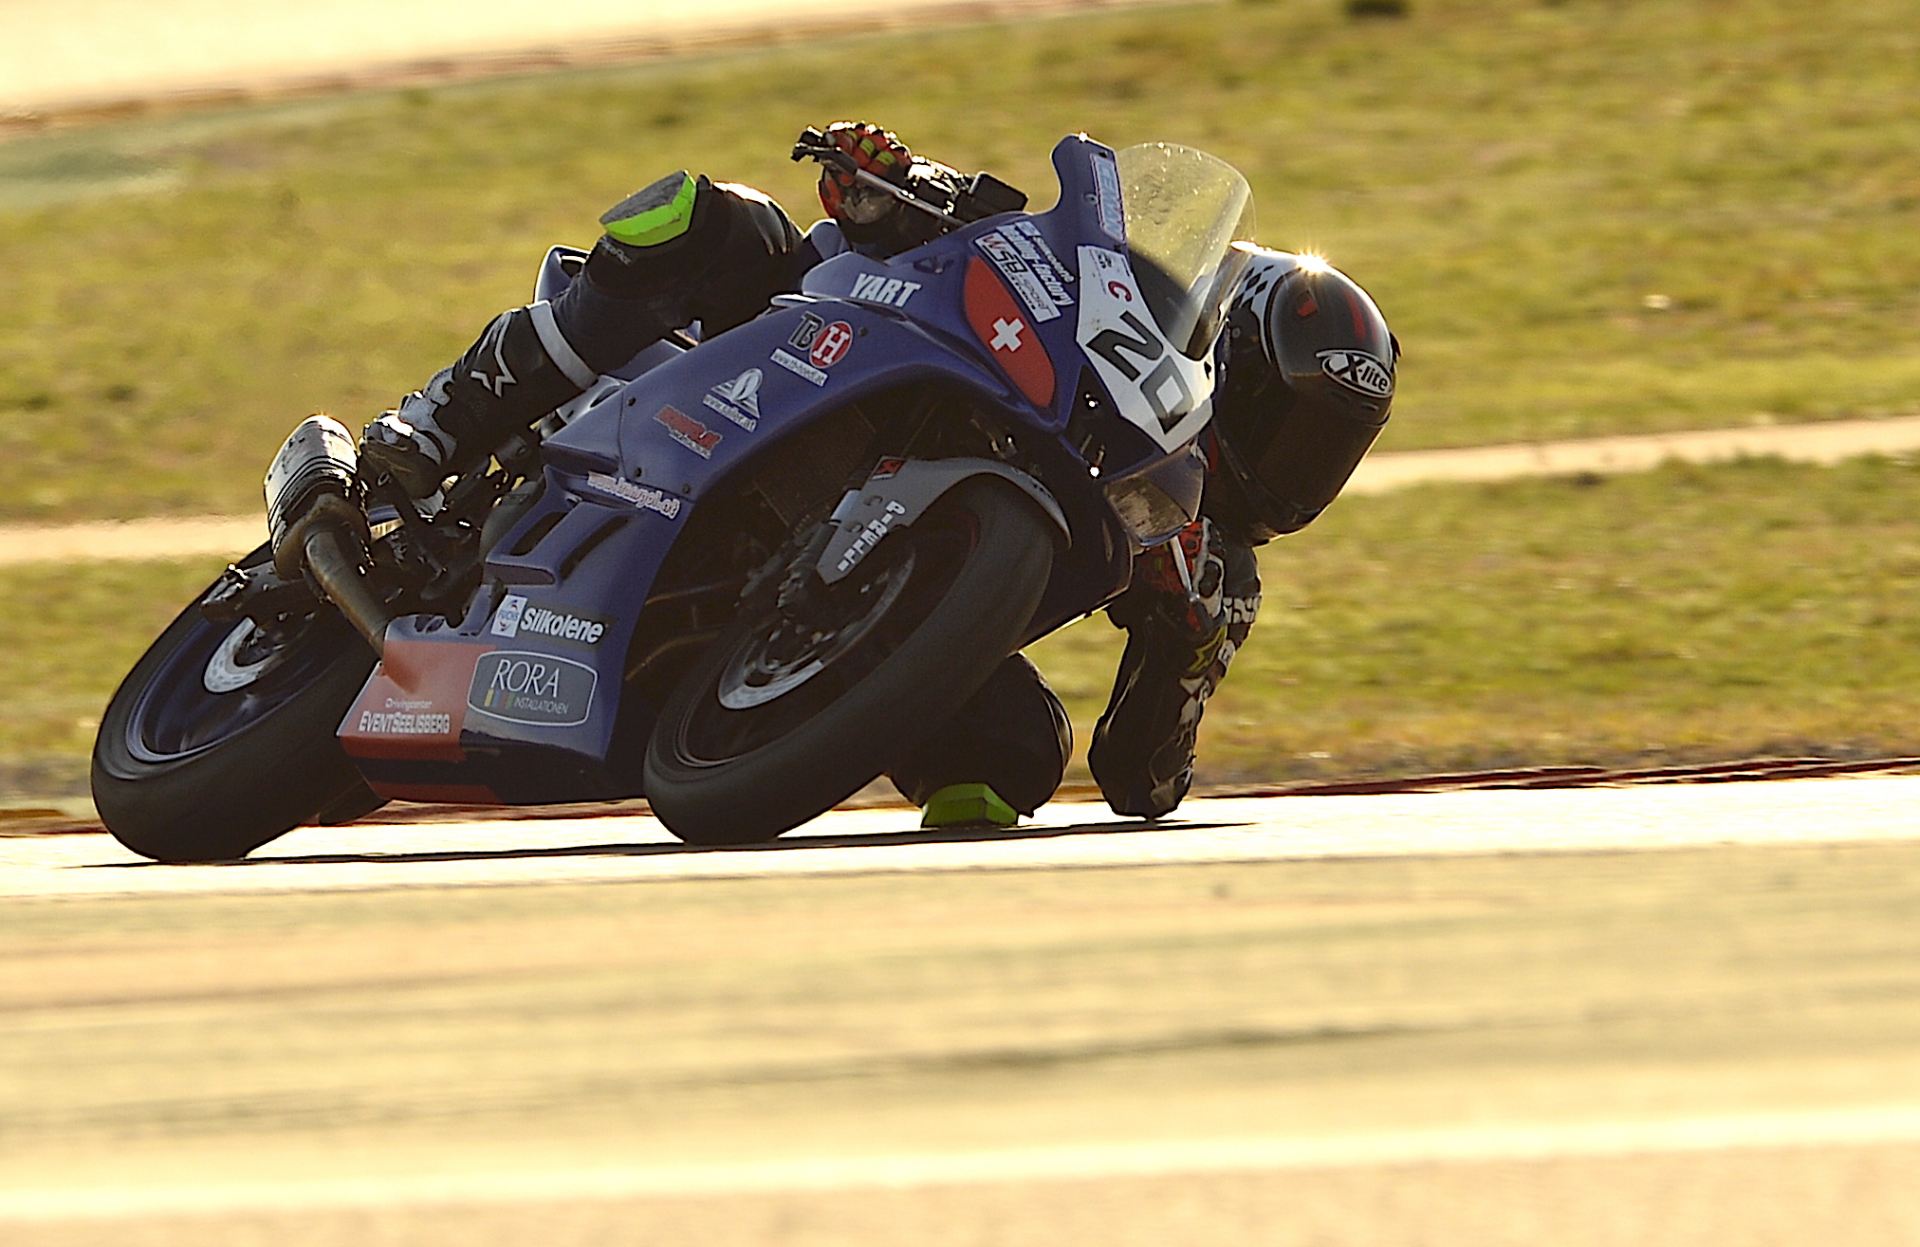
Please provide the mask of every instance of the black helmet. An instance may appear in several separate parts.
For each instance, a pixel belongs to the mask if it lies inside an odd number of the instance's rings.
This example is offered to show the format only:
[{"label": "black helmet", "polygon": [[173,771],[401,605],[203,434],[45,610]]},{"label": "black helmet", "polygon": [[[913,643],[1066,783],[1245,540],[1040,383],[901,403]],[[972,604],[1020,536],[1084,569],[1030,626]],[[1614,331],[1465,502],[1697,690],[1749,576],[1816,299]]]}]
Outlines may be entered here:
[{"label": "black helmet", "polygon": [[1305,527],[1337,495],[1390,416],[1399,348],[1376,304],[1358,285],[1317,257],[1257,249],[1228,315],[1224,387],[1216,393],[1212,427],[1219,443],[1219,462],[1208,487],[1209,513],[1256,544]]}]

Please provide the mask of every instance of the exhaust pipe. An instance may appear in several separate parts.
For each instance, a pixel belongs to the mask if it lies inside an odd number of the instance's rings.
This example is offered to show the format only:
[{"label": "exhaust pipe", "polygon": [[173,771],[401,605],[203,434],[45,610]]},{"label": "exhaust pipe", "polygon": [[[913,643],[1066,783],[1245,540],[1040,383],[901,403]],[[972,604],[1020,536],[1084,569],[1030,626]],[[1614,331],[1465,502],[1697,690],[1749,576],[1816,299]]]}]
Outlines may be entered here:
[{"label": "exhaust pipe", "polygon": [[275,571],[286,581],[307,577],[367,641],[377,655],[383,655],[385,631],[394,618],[366,581],[362,569],[369,561],[370,534],[357,476],[357,448],[345,426],[327,416],[314,415],[296,427],[273,460],[263,484]]}]

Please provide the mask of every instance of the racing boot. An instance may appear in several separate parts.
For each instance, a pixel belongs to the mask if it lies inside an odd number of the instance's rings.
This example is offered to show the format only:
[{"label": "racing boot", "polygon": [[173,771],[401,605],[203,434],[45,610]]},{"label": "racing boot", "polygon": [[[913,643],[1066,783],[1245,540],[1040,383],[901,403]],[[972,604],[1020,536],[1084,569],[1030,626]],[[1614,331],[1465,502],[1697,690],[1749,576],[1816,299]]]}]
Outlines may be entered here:
[{"label": "racing boot", "polygon": [[363,478],[387,475],[411,497],[424,497],[437,491],[446,477],[473,466],[508,437],[581,393],[598,378],[561,333],[551,305],[544,301],[501,313],[460,359],[367,426],[362,441]]},{"label": "racing boot", "polygon": [[1251,546],[1201,518],[1173,541],[1145,553],[1136,564],[1134,584],[1108,608],[1109,619],[1129,634],[1106,711],[1096,725],[1088,755],[1089,767],[1110,807],[1118,814],[1153,819],[1168,815],[1181,803],[1192,784],[1197,734],[1206,703],[1224,679],[1229,665],[1248,637],[1260,604],[1259,568]]}]

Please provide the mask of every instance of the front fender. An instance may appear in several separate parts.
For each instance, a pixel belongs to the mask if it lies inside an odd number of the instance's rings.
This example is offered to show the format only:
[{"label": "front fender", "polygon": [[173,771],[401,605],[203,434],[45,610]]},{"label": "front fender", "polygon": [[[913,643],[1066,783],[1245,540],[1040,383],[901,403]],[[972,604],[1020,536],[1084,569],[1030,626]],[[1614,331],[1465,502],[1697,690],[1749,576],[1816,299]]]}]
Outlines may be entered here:
[{"label": "front fender", "polygon": [[1030,475],[994,460],[964,457],[933,460],[914,460],[876,473],[861,490],[849,490],[830,518],[835,527],[815,568],[824,582],[831,584],[847,576],[893,529],[910,526],[946,493],[964,480],[979,476],[997,476],[1029,494],[1060,530],[1064,546],[1071,543],[1071,528],[1061,507],[1044,485]]}]

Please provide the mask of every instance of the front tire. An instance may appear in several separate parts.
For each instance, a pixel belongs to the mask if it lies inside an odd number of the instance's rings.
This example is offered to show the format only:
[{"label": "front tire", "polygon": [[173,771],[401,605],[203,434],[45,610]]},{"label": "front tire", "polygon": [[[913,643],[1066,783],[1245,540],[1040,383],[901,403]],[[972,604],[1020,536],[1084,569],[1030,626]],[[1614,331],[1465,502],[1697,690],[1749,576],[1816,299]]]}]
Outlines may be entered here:
[{"label": "front tire", "polygon": [[781,643],[793,623],[768,593],[743,603],[737,618],[669,695],[650,740],[645,765],[645,792],[655,814],[680,839],[705,846],[766,841],[821,814],[884,772],[960,708],[1023,638],[1049,577],[1058,530],[1025,492],[995,477],[976,477],[954,487],[914,524],[888,535],[848,579],[825,590],[852,608],[834,633],[796,645]]},{"label": "front tire", "polygon": [[[379,804],[337,744],[336,728],[372,670],[375,655],[331,607],[288,621],[277,639],[245,622],[221,625],[206,618],[197,602],[183,611],[151,646],[118,688],[104,713],[92,756],[91,780],[94,803],[107,829],[128,849],[152,860],[175,863],[232,860],[322,814],[361,813]],[[251,567],[269,557],[264,546],[245,561]]]}]

